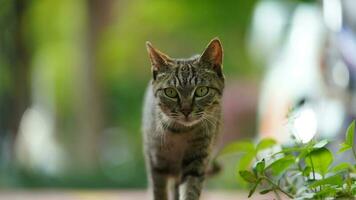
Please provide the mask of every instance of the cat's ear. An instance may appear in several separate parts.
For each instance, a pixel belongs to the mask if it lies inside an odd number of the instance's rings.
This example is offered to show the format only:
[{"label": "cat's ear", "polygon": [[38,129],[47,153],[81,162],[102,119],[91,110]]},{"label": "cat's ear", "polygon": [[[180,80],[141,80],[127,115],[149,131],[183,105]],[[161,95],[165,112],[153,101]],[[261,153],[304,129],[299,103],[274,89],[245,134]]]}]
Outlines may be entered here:
[{"label": "cat's ear", "polygon": [[172,59],[167,55],[154,48],[151,43],[147,41],[146,44],[147,50],[150,58],[154,80],[156,75],[159,70],[166,69],[172,63]]},{"label": "cat's ear", "polygon": [[214,38],[208,45],[202,54],[198,62],[207,63],[217,72],[219,76],[222,76],[222,67],[223,53],[223,49],[220,41],[218,38]]}]

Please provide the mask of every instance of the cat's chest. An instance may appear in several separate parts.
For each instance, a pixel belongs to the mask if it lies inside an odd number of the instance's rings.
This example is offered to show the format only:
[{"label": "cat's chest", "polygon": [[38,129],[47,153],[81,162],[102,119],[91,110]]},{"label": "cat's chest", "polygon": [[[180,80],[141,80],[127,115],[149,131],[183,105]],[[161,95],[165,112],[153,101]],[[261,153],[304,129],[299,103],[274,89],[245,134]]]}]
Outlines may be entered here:
[{"label": "cat's chest", "polygon": [[188,142],[192,136],[191,137],[191,133],[178,134],[167,132],[164,137],[163,140],[160,145],[160,149],[161,153],[163,153],[167,155],[167,157],[174,159],[176,159],[176,160],[182,157],[183,157],[184,153],[189,146]]},{"label": "cat's chest", "polygon": [[193,136],[192,137],[192,133],[181,133],[177,134],[177,133],[166,132],[162,138],[160,140],[158,144],[157,142],[154,148],[155,159],[157,164],[161,164],[165,165],[173,172],[179,170],[181,163],[185,156],[186,152],[188,152],[191,147],[189,142]]}]

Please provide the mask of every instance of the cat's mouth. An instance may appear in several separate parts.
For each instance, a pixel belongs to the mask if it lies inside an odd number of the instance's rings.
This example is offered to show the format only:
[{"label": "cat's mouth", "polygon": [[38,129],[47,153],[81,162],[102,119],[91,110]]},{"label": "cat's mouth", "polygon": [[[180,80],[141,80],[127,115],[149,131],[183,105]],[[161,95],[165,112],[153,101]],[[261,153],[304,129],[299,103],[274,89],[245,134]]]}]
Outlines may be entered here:
[{"label": "cat's mouth", "polygon": [[166,114],[165,112],[165,118],[171,122],[181,125],[185,127],[190,127],[195,125],[201,122],[202,121],[202,117],[201,115],[197,115],[191,114],[187,116],[178,114]]},{"label": "cat's mouth", "polygon": [[188,116],[181,116],[177,119],[175,120],[179,123],[185,126],[192,126],[200,122],[201,120],[201,118],[199,117],[195,117],[190,115]]}]

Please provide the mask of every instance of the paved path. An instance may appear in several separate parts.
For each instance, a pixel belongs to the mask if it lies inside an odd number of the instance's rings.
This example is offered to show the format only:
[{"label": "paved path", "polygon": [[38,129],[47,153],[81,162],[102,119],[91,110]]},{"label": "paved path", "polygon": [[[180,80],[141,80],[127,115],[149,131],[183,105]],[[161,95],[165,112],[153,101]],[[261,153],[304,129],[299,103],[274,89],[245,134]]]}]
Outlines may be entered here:
[{"label": "paved path", "polygon": [[[0,190],[0,200],[148,200],[146,191],[132,191],[110,190]],[[235,192],[227,191],[229,192],[215,191],[205,191],[203,195],[201,200],[247,200],[247,193],[242,192]],[[273,196],[255,196],[250,200],[270,200],[274,199]]]}]

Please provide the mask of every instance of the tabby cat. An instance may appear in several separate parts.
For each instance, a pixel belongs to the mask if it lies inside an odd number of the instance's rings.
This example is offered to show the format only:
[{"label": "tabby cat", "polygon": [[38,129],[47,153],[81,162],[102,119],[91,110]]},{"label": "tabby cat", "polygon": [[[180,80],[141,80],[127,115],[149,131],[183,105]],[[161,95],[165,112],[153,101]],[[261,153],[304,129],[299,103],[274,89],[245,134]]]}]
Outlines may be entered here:
[{"label": "tabby cat", "polygon": [[[224,85],[224,76],[222,72],[222,64],[223,52],[221,42],[217,39],[213,39],[202,54],[188,59],[173,59],[156,49],[148,41],[146,45],[152,66],[152,79],[147,89],[145,99],[143,115],[143,127],[144,149],[149,181],[153,191],[154,200],[167,200],[170,195],[176,200],[198,200],[201,193],[203,183],[211,158],[211,153],[221,126],[221,101]],[[172,188],[168,187],[168,180],[173,181]]]}]

